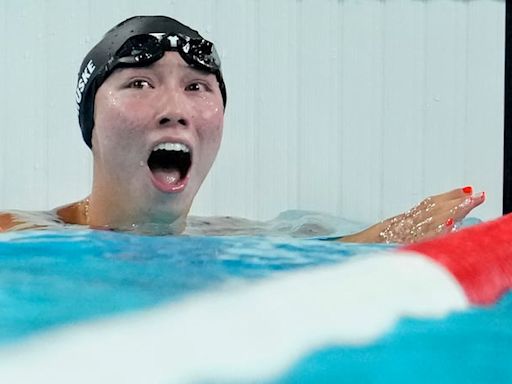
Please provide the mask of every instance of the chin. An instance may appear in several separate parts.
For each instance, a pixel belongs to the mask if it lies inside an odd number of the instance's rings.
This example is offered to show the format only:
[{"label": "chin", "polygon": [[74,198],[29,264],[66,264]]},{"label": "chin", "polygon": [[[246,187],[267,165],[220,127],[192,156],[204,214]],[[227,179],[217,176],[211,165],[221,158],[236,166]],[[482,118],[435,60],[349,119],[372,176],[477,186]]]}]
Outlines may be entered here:
[{"label": "chin", "polygon": [[192,204],[193,197],[187,196],[186,191],[179,194],[166,194],[160,197],[157,202],[155,202],[145,211],[149,213],[147,217],[148,221],[172,224],[171,223],[180,218],[186,217]]}]

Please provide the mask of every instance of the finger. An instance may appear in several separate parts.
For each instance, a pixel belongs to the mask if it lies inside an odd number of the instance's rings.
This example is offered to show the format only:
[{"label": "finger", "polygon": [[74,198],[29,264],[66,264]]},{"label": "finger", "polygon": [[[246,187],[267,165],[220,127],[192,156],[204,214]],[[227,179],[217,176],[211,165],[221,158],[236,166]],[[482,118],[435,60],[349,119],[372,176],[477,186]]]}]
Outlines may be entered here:
[{"label": "finger", "polygon": [[480,205],[485,202],[486,198],[486,194],[485,192],[481,192],[474,196],[473,195],[473,199],[475,203],[473,207],[474,208]]},{"label": "finger", "polygon": [[[436,235],[455,230],[458,226],[458,223],[464,219],[470,211],[481,204],[485,201],[485,193],[483,192],[471,197],[461,198],[438,204],[432,212],[430,217],[423,221],[423,239],[432,237]],[[444,226],[452,228],[448,230],[445,230]]]},{"label": "finger", "polygon": [[471,205],[472,201],[470,197],[458,197],[458,198],[431,204],[418,206],[413,210],[405,215],[414,218],[414,227],[420,227],[424,234],[432,231],[436,231],[439,225],[441,225],[451,217],[456,220],[459,220],[459,216],[454,217],[457,213],[462,219],[469,211],[467,207]]},{"label": "finger", "polygon": [[392,218],[383,223],[385,229],[380,233],[380,237],[386,242],[408,243],[427,239],[449,231],[454,229],[457,222],[463,219],[472,209],[481,204],[485,199],[485,193],[480,193],[475,196],[467,195],[468,190],[464,191],[462,189],[453,191],[437,196],[445,199],[449,196],[457,196],[457,198],[442,201],[436,204],[427,199],[410,211]]},{"label": "finger", "polygon": [[447,201],[472,196],[473,192],[473,188],[470,186],[464,186],[466,187],[454,189],[450,191],[440,194],[432,196],[431,199],[435,202]]},{"label": "finger", "polygon": [[435,237],[453,232],[457,229],[455,220],[454,219],[450,217],[445,221],[439,224],[434,228],[433,227],[430,231],[426,232],[422,238],[415,240],[418,241],[422,241],[434,238]]},{"label": "finger", "polygon": [[457,204],[453,205],[451,209],[450,208],[450,213],[453,217],[455,221],[461,221],[465,217],[475,208],[480,205],[484,202],[486,197],[484,191],[476,195],[458,200]]},{"label": "finger", "polygon": [[[458,198],[448,201],[444,201],[439,204],[432,203],[427,205],[423,204],[391,221],[389,226],[393,239],[398,237],[404,242],[414,242],[433,237],[439,234],[445,223],[449,219],[453,221],[455,212],[463,209],[458,206],[464,203],[465,199]],[[462,211],[461,215],[465,214]],[[405,227],[408,230],[404,231]]]},{"label": "finger", "polygon": [[441,234],[445,234],[453,232],[457,230],[457,222],[453,219],[455,218],[450,217],[441,225],[439,227],[438,233]]}]

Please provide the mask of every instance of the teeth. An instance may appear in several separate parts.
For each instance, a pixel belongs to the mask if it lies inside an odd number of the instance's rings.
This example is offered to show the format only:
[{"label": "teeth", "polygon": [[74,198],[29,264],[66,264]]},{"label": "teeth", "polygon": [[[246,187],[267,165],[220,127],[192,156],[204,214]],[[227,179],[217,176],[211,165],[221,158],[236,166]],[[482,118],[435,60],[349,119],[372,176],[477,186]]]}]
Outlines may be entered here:
[{"label": "teeth", "polygon": [[186,153],[190,152],[190,149],[185,144],[179,143],[160,143],[152,150],[155,151],[159,150],[174,151],[181,151]]}]

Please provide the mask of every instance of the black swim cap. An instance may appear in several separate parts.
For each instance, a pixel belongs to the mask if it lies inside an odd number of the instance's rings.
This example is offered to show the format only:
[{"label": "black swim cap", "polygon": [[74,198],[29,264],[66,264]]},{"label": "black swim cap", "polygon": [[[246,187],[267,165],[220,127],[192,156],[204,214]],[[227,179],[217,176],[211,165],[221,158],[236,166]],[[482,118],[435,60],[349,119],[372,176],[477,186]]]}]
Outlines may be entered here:
[{"label": "black swim cap", "polygon": [[226,91],[220,67],[220,61],[212,43],[203,39],[197,31],[171,18],[164,16],[135,16],[120,23],[106,33],[102,40],[92,48],[83,61],[78,74],[78,81],[75,95],[79,114],[79,121],[84,141],[92,149],[92,132],[94,124],[94,101],[97,90],[107,78],[116,68],[123,67],[146,66],[160,59],[167,50],[178,51],[182,57],[190,66],[215,74],[217,78],[225,107],[226,103]]}]

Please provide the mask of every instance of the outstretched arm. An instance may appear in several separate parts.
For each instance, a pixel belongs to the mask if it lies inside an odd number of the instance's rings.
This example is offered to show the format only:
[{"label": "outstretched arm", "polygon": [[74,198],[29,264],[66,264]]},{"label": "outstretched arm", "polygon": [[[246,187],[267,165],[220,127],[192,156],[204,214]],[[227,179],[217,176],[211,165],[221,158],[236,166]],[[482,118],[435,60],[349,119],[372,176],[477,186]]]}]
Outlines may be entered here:
[{"label": "outstretched arm", "polygon": [[485,201],[485,192],[479,193],[474,195],[471,187],[466,187],[427,198],[407,212],[401,214],[378,223],[367,229],[356,234],[343,237],[338,241],[361,243],[393,243],[408,244],[435,237],[435,236],[453,231],[458,223],[473,209]]}]

